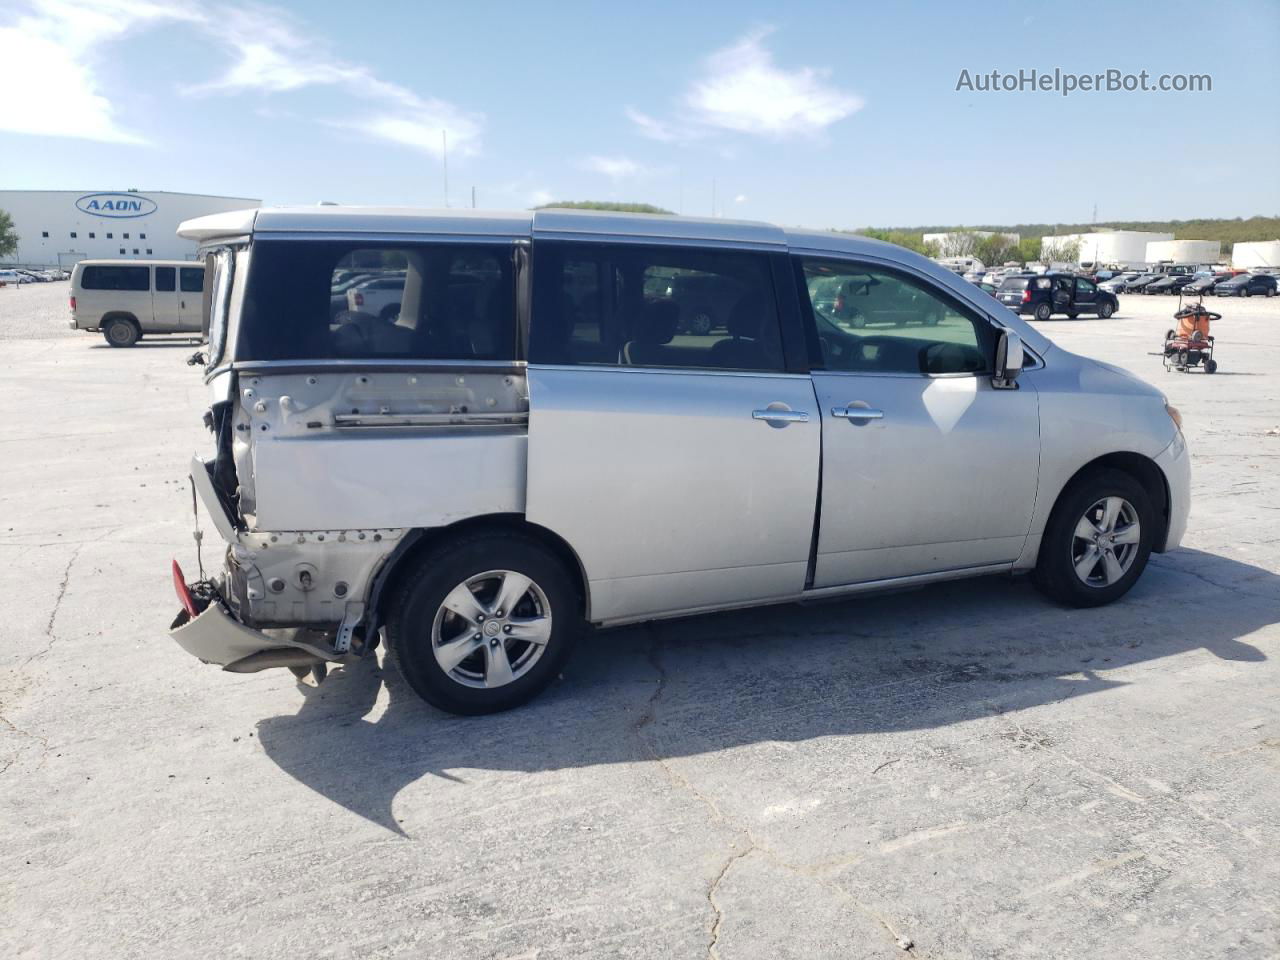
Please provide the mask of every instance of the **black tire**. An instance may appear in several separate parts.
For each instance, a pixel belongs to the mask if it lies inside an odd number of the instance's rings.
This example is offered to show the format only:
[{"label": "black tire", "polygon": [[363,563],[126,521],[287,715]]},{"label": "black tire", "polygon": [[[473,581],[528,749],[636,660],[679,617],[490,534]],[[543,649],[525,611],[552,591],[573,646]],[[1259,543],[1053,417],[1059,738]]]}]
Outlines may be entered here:
[{"label": "black tire", "polygon": [[141,338],[141,332],[138,326],[134,321],[124,318],[113,318],[105,323],[102,328],[103,334],[106,341],[111,347],[133,347]]},{"label": "black tire", "polygon": [[[490,531],[466,535],[437,544],[419,558],[393,595],[386,620],[389,654],[408,684],[423,699],[442,710],[461,715],[480,715],[507,710],[529,701],[558,676],[582,630],[582,605],[575,582],[558,557],[534,538],[506,531]],[[433,648],[433,627],[447,594],[477,575],[496,570],[511,571],[527,576],[545,596],[551,615],[550,636],[541,654],[523,674],[499,687],[473,687],[455,678],[438,663]],[[498,639],[519,657],[520,641],[481,636],[476,648],[477,663],[485,663],[484,645]]]},{"label": "black tire", "polygon": [[1204,369],[1207,374],[1212,374],[1216,373],[1218,366],[1217,361],[1211,358],[1204,359]]},{"label": "black tire", "polygon": [[1097,312],[1098,317],[1105,320],[1110,318],[1114,312],[1114,307],[1109,301],[1105,301],[1099,305]]},{"label": "black tire", "polygon": [[688,330],[691,335],[706,336],[711,332],[714,324],[711,314],[707,310],[698,309],[691,314],[688,323]]},{"label": "black tire", "polygon": [[1246,297],[1251,297],[1252,293],[1248,286],[1243,287],[1241,292],[1241,296]]},{"label": "black tire", "polygon": [[[1156,512],[1144,487],[1129,474],[1112,468],[1100,468],[1088,472],[1072,482],[1057,501],[1042,539],[1037,565],[1032,575],[1033,581],[1046,596],[1064,605],[1074,607],[1092,607],[1110,603],[1127,593],[1145,568],[1153,545],[1157,519]],[[1140,539],[1131,565],[1116,582],[1103,586],[1088,585],[1077,575],[1072,560],[1076,526],[1093,504],[1105,497],[1121,497],[1136,509],[1140,527]]]},{"label": "black tire", "polygon": [[1036,320],[1045,321],[1049,320],[1052,312],[1050,305],[1045,301],[1036,306],[1033,316]]}]

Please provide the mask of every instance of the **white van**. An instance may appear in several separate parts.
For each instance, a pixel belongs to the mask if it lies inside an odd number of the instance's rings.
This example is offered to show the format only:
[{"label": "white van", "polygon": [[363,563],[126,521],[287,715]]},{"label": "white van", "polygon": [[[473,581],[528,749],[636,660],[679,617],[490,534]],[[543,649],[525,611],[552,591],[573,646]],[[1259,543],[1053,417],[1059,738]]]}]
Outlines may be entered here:
[{"label": "white van", "polygon": [[70,295],[71,329],[102,332],[110,346],[131,347],[146,334],[200,334],[202,327],[202,302],[205,269],[202,264],[189,261],[148,261],[82,260],[72,270]]}]

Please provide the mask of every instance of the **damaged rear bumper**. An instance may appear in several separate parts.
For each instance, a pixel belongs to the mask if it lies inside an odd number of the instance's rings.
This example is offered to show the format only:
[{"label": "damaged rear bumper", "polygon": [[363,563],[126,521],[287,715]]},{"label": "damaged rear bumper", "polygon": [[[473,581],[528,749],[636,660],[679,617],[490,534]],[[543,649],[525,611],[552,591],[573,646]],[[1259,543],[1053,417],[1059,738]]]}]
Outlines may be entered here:
[{"label": "damaged rear bumper", "polygon": [[194,617],[182,608],[169,629],[170,637],[188,653],[207,663],[221,665],[226,671],[248,673],[274,667],[307,667],[324,662],[341,662],[349,657],[308,639],[307,632],[299,630],[273,630],[268,632],[248,627],[233,618],[220,602],[212,602]]}]

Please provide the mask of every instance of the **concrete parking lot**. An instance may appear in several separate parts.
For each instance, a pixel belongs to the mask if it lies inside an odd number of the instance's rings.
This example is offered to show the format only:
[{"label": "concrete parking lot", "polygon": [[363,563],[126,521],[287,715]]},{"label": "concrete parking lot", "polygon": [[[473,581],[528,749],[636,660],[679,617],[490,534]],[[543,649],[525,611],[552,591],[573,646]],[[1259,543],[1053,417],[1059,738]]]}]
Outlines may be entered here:
[{"label": "concrete parking lot", "polygon": [[164,636],[175,609],[168,560],[194,564],[186,458],[207,448],[200,374],[183,363],[191,344],[147,341],[128,351],[66,329],[66,283],[0,292],[0,383],[8,406],[0,436],[0,553],[8,579],[0,595],[0,956],[33,958],[712,957],[726,958],[1275,957],[1280,951],[1280,298],[1220,303],[1218,375],[1165,373],[1156,351],[1175,301],[1128,296],[1110,321],[1055,319],[1041,326],[1062,346],[1126,367],[1162,387],[1183,413],[1194,462],[1195,503],[1183,548],[1154,559],[1136,589],[1118,605],[1084,612],[1051,606],[1025,582],[996,579],[946,585],[894,596],[703,617],[593,634],[549,694],[513,713],[469,720],[442,714],[417,701],[391,669],[370,663],[334,671],[318,689],[279,671],[237,677],[197,663]]}]

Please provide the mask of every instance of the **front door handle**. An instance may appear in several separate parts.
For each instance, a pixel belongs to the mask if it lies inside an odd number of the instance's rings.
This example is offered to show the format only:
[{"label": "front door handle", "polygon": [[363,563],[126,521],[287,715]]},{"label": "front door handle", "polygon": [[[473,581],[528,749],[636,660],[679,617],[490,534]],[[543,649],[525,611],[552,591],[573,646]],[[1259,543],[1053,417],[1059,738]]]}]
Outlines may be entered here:
[{"label": "front door handle", "polygon": [[810,421],[808,412],[787,410],[771,408],[753,410],[752,419],[764,421],[771,424],[784,424],[796,422],[804,423]]},{"label": "front door handle", "polygon": [[855,420],[878,420],[884,418],[884,411],[866,406],[855,406],[851,405],[844,407],[831,407],[831,416]]}]

